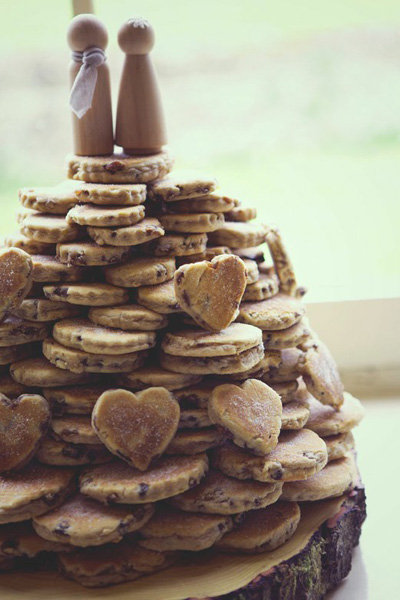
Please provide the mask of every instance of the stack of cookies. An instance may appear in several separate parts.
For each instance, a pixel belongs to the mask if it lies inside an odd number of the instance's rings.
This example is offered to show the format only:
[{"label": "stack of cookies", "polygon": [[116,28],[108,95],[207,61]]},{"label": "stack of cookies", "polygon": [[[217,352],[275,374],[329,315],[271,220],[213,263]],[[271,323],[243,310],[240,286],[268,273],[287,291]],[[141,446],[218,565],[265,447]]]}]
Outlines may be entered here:
[{"label": "stack of cookies", "polygon": [[6,570],[21,566],[56,565],[65,576],[88,586],[104,586],[151,574],[198,552],[212,548],[223,553],[269,553],[293,536],[301,519],[301,502],[341,496],[357,484],[352,431],[364,414],[359,401],[344,391],[330,352],[310,328],[302,301],[305,290],[299,285],[278,229],[256,223],[256,211],[221,193],[214,178],[190,174],[169,174],[173,163],[166,152],[146,157],[69,157],[69,179],[54,188],[32,188],[20,190],[19,231],[6,239],[0,258],[1,315],[0,344],[0,567]]}]

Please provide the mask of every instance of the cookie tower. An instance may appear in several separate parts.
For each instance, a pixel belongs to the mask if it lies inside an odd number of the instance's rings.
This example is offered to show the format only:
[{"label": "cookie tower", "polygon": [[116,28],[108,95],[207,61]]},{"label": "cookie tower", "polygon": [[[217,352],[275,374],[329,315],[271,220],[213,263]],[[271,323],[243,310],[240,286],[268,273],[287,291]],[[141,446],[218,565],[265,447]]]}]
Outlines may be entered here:
[{"label": "cookie tower", "polygon": [[[202,557],[241,557],[253,553],[270,559],[304,527],[306,511],[317,513],[324,500],[338,497],[341,519],[360,498],[352,432],[364,414],[359,401],[344,391],[330,352],[311,329],[293,267],[278,229],[256,222],[256,210],[223,193],[214,177],[179,173],[164,145],[166,141],[160,98],[150,55],[155,35],[147,21],[133,18],[120,28],[120,47],[128,53],[123,73],[115,139],[125,150],[107,153],[110,131],[109,85],[105,59],[106,31],[93,16],[74,18],[68,37],[74,52],[73,87],[75,154],[68,157],[68,180],[53,188],[23,188],[19,193],[18,231],[6,239],[0,258],[1,320],[0,330],[0,569],[54,564],[68,578],[93,587],[129,581],[152,573]],[[319,566],[320,596],[347,573],[348,562],[333,570],[333,557],[339,543],[349,552],[358,535],[327,542],[327,528],[318,550],[330,549]],[[278,560],[274,571],[258,579],[250,598],[269,598],[266,591],[285,579]],[[291,570],[293,592],[316,584],[316,566],[306,576]],[[99,147],[89,155],[81,149]]]}]

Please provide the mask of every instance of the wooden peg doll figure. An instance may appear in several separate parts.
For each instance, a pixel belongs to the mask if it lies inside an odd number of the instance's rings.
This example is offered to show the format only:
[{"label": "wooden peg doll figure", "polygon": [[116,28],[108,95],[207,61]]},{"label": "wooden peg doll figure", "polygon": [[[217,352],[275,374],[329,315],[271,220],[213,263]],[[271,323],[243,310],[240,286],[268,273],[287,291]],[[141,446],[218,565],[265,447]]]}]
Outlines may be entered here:
[{"label": "wooden peg doll figure", "polygon": [[72,50],[72,61],[70,67],[71,89],[70,103],[72,110],[74,152],[78,155],[89,156],[112,154],[114,145],[111,97],[110,75],[104,52],[108,42],[107,30],[99,19],[91,14],[82,14],[73,18],[69,27],[67,37],[69,45]]},{"label": "wooden peg doll figure", "polygon": [[155,70],[149,54],[154,44],[154,30],[147,20],[140,18],[131,18],[119,29],[118,40],[120,47],[126,54],[120,86],[116,122],[116,144],[122,147],[126,154],[135,155],[155,154],[161,151],[162,147],[167,141],[165,124],[160,93]]}]

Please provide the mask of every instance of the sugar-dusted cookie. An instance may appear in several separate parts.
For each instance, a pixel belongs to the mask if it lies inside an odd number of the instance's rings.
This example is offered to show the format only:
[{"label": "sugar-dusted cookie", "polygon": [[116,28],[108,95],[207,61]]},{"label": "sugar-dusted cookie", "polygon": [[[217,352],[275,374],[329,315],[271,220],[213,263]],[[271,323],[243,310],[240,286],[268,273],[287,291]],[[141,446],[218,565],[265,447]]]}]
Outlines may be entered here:
[{"label": "sugar-dusted cookie", "polygon": [[271,331],[264,330],[263,335],[264,347],[268,349],[279,349],[290,348],[302,344],[308,340],[311,334],[311,331],[307,320],[304,316],[299,322],[286,329]]},{"label": "sugar-dusted cookie", "polygon": [[175,356],[161,351],[160,358],[160,364],[165,369],[179,373],[189,373],[203,375],[224,375],[229,374],[242,373],[257,365],[264,355],[263,346],[259,345],[239,353],[226,356],[214,356],[208,357],[198,356],[194,357],[190,356]]},{"label": "sugar-dusted cookie", "polygon": [[18,308],[13,310],[13,314],[22,319],[26,319],[31,321],[44,322],[54,321],[63,318],[76,316],[81,314],[81,309],[65,302],[55,301],[45,298],[26,298]]},{"label": "sugar-dusted cookie", "polygon": [[51,363],[60,369],[64,369],[78,374],[87,373],[112,373],[129,372],[141,366],[145,360],[146,352],[135,352],[116,355],[108,354],[92,354],[80,350],[68,348],[49,338],[43,342],[43,354]]},{"label": "sugar-dusted cookie", "polygon": [[181,173],[177,172],[156,182],[149,186],[148,195],[150,199],[162,200],[166,202],[174,202],[184,199],[202,197],[214,192],[217,187],[217,182],[214,178],[194,173]]},{"label": "sugar-dusted cookie", "polygon": [[73,181],[74,187],[74,193],[77,201],[81,204],[87,203],[102,206],[115,206],[118,208],[122,206],[135,206],[144,203],[146,198],[146,185],[142,184],[124,184],[84,183],[77,181]]},{"label": "sugar-dusted cookie", "polygon": [[95,354],[124,354],[148,349],[153,347],[156,342],[156,334],[152,331],[124,331],[97,325],[87,319],[82,318],[78,319],[64,319],[56,323],[53,328],[53,336],[56,341],[65,346],[76,349]]},{"label": "sugar-dusted cookie", "polygon": [[21,470],[0,475],[0,524],[23,521],[46,512],[62,503],[65,497],[74,489],[75,471],[70,469],[51,467],[32,462]]},{"label": "sugar-dusted cookie", "polygon": [[105,306],[122,304],[128,300],[128,293],[123,289],[109,284],[99,283],[82,283],[73,284],[65,283],[57,285],[47,285],[43,286],[43,291],[46,297],[51,300],[65,302],[85,306]]},{"label": "sugar-dusted cookie", "polygon": [[65,264],[71,266],[101,266],[117,264],[127,257],[131,250],[130,246],[98,246],[95,242],[81,241],[81,242],[57,244],[57,255],[60,261]]},{"label": "sugar-dusted cookie", "polygon": [[37,394],[27,394],[11,399],[0,392],[0,473],[14,469],[19,468],[28,462],[35,453],[41,441],[47,430],[51,416],[49,406],[45,398]]},{"label": "sugar-dusted cookie", "polygon": [[71,155],[67,157],[68,171],[68,177],[75,180],[79,180],[91,183],[124,183],[129,184],[146,183],[157,180],[168,174],[172,167],[173,161],[169,154],[165,151],[156,154],[145,156],[129,156],[122,154],[115,154],[108,156],[97,156],[89,157],[85,156]]},{"label": "sugar-dusted cookie", "polygon": [[131,226],[143,220],[145,215],[145,208],[142,204],[131,206],[101,206],[90,204],[79,204],[69,211],[66,218],[67,222],[74,222],[81,226],[102,227]]},{"label": "sugar-dusted cookie", "polygon": [[266,226],[261,224],[255,225],[251,223],[241,222],[229,222],[227,221],[217,230],[209,234],[209,243],[217,245],[225,245],[231,248],[247,248],[256,246],[263,243],[268,230]]},{"label": "sugar-dusted cookie", "polygon": [[82,493],[103,502],[114,503],[132,504],[154,502],[179,494],[199,484],[208,469],[208,459],[206,454],[197,454],[199,455],[172,457],[163,457],[153,466],[145,472],[136,469],[121,461],[116,461],[110,464],[97,466],[84,471],[80,478],[80,488]]},{"label": "sugar-dusted cookie", "polygon": [[73,385],[90,381],[91,375],[84,373],[74,373],[58,368],[43,357],[38,358],[31,358],[13,363],[10,367],[10,373],[14,380],[19,383],[29,387],[55,387],[69,385]]},{"label": "sugar-dusted cookie", "polygon": [[101,443],[96,433],[91,424],[91,420],[89,416],[75,415],[65,415],[67,416],[53,417],[51,422],[50,431],[51,435],[57,440],[61,440],[69,443],[91,445],[98,445]]},{"label": "sugar-dusted cookie", "polygon": [[58,282],[73,282],[82,281],[89,273],[82,268],[61,263],[57,257],[38,254],[31,256],[33,267],[32,276],[33,282],[49,282],[53,283]]},{"label": "sugar-dusted cookie", "polygon": [[117,328],[126,331],[154,331],[166,327],[168,323],[168,318],[154,311],[139,305],[133,304],[126,305],[119,305],[115,307],[106,307],[92,308],[89,310],[88,317],[93,323],[107,327]]},{"label": "sugar-dusted cookie", "polygon": [[0,324],[0,347],[5,347],[39,341],[43,340],[48,334],[48,325],[41,323],[37,323],[17,317],[18,316],[8,315]]},{"label": "sugar-dusted cookie", "polygon": [[92,239],[99,245],[122,246],[135,246],[158,238],[164,235],[164,230],[157,218],[145,218],[134,225],[123,227],[115,227],[111,228],[101,227],[88,227],[87,232]]},{"label": "sugar-dusted cookie", "polygon": [[226,214],[226,221],[247,222],[257,218],[257,209],[253,207],[247,207],[237,206],[232,209]]},{"label": "sugar-dusted cookie", "polygon": [[74,181],[66,180],[55,186],[22,188],[18,191],[19,200],[25,208],[32,209],[44,213],[58,215],[65,215],[77,203],[77,199],[75,195],[75,190],[76,186]]},{"label": "sugar-dusted cookie", "polygon": [[263,482],[280,481],[293,481],[306,479],[318,472],[326,465],[328,457],[325,443],[318,435],[307,429],[297,431],[282,432],[277,445],[267,456],[257,456],[229,442],[214,451],[213,458],[213,465],[227,475],[242,480],[251,479]]},{"label": "sugar-dusted cookie", "polygon": [[141,390],[150,387],[163,387],[171,391],[178,390],[197,383],[202,380],[201,376],[189,373],[176,373],[165,370],[157,366],[146,366],[129,373],[124,373],[116,376],[116,382],[123,387],[127,387],[133,390]]},{"label": "sugar-dusted cookie", "polygon": [[269,552],[279,547],[292,537],[296,530],[299,523],[301,514],[299,505],[294,502],[289,502],[279,501],[271,506],[258,510],[246,512],[242,519],[234,529],[226,534],[217,542],[216,547],[224,552],[257,553]]},{"label": "sugar-dusted cookie", "polygon": [[55,243],[67,241],[73,241],[78,239],[82,236],[82,231],[80,227],[73,223],[68,223],[64,217],[60,215],[50,215],[39,213],[27,214],[22,220],[20,229],[21,233],[27,237],[40,242],[51,243]]},{"label": "sugar-dusted cookie", "polygon": [[17,558],[31,559],[36,557],[43,552],[50,552],[67,551],[68,547],[65,543],[51,542],[40,537],[35,531],[30,522],[21,522],[0,526],[0,562],[4,559]]},{"label": "sugar-dusted cookie", "polygon": [[151,285],[139,287],[137,291],[137,302],[147,308],[161,314],[168,314],[182,312],[182,310],[177,300],[174,286],[174,282],[172,279],[157,285]]},{"label": "sugar-dusted cookie", "polygon": [[91,414],[93,408],[97,400],[104,391],[104,386],[94,386],[81,385],[79,386],[73,386],[53,388],[43,388],[43,394],[48,401],[52,404],[53,411],[58,415],[63,414],[82,414],[87,415]]},{"label": "sugar-dusted cookie", "polygon": [[56,466],[76,466],[102,464],[111,461],[113,457],[104,446],[103,444],[79,444],[71,443],[58,439],[47,436],[42,441],[36,455],[37,460],[41,463]]},{"label": "sugar-dusted cookie", "polygon": [[25,236],[18,232],[16,234],[6,237],[3,244],[7,247],[19,248],[20,249],[31,255],[38,254],[49,255],[53,255],[55,252],[55,244],[51,243],[47,243],[40,241],[35,240]]},{"label": "sugar-dusted cookie", "polygon": [[203,212],[197,213],[182,213],[164,214],[159,217],[161,223],[165,230],[165,231],[179,233],[206,233],[214,231],[222,226],[225,221],[223,213]]},{"label": "sugar-dusted cookie", "polygon": [[306,424],[309,418],[310,414],[309,406],[307,401],[301,400],[294,400],[283,404],[282,412],[282,421],[281,430],[298,430],[303,428]]},{"label": "sugar-dusted cookie", "polygon": [[340,496],[351,489],[356,485],[358,476],[355,461],[352,455],[328,463],[321,471],[304,481],[294,481],[283,484],[282,499],[294,501],[315,501]]},{"label": "sugar-dusted cookie", "polygon": [[233,323],[227,328],[217,332],[209,332],[198,329],[185,329],[167,333],[164,338],[162,344],[162,349],[167,353],[175,356],[192,357],[220,357],[230,355],[234,355],[257,346],[261,341],[261,331],[257,328],[252,326],[239,323]]},{"label": "sugar-dusted cookie", "polygon": [[268,384],[285,383],[297,379],[301,373],[301,362],[303,358],[303,352],[296,348],[288,348],[279,351],[277,350],[271,350],[267,349],[265,352],[266,355],[272,354],[273,355],[277,354],[280,357],[279,364],[275,364],[267,365],[262,376],[262,380]]},{"label": "sugar-dusted cookie", "polygon": [[295,274],[291,261],[282,240],[279,230],[276,228],[271,228],[268,232],[265,238],[269,248],[274,265],[280,284],[280,292],[294,296],[296,295],[297,285]]},{"label": "sugar-dusted cookie", "polygon": [[58,556],[60,569],[67,578],[74,580],[86,587],[103,587],[120,583],[132,581],[144,575],[148,575],[169,567],[175,561],[175,555],[171,553],[162,553],[143,548],[129,541],[123,541],[116,544],[111,543],[100,547],[90,547],[70,552],[61,552]]},{"label": "sugar-dusted cookie", "polygon": [[239,307],[246,285],[246,268],[241,259],[233,255],[223,255],[213,258],[211,262],[204,261],[198,263],[183,265],[175,272],[174,281],[176,297],[180,305],[201,327],[214,331],[218,331],[227,327],[235,320],[239,313]]},{"label": "sugar-dusted cookie", "polygon": [[248,302],[259,301],[268,299],[274,296],[278,293],[279,289],[279,284],[275,274],[273,273],[267,275],[261,274],[256,282],[246,286],[246,289],[243,296],[243,301]]},{"label": "sugar-dusted cookie", "polygon": [[211,426],[212,424],[209,418],[208,412],[207,408],[188,408],[181,411],[179,425],[179,430],[207,428]]},{"label": "sugar-dusted cookie", "polygon": [[330,405],[337,409],[343,404],[344,398],[344,388],[335,362],[328,348],[322,342],[318,342],[307,350],[304,359],[304,364],[302,368],[302,375],[307,387],[311,394],[324,404]]},{"label": "sugar-dusted cookie", "polygon": [[105,277],[106,281],[112,284],[123,287],[135,287],[160,284],[173,278],[175,271],[175,258],[170,258],[136,257],[123,264],[104,268]]},{"label": "sugar-dusted cookie", "polygon": [[249,449],[258,455],[264,455],[270,452],[276,447],[281,427],[282,407],[279,395],[271,388],[261,381],[254,379],[248,379],[241,385],[226,384],[218,386],[212,392],[208,408],[210,420],[214,423],[222,426],[232,434],[234,443],[242,447]]},{"label": "sugar-dusted cookie", "polygon": [[97,401],[92,414],[92,421],[93,427],[102,441],[111,452],[138,469],[145,471],[154,460],[162,455],[175,435],[179,423],[180,411],[179,405],[170,392],[166,388],[158,387],[151,387],[135,394],[127,390],[119,389],[105,391]]},{"label": "sugar-dusted cookie", "polygon": [[169,445],[166,451],[166,454],[177,455],[194,455],[209,450],[218,446],[225,442],[228,436],[226,432],[221,428],[211,427],[206,428],[182,430],[179,430]]},{"label": "sugar-dusted cookie", "polygon": [[18,308],[23,300],[30,290],[32,285],[32,277],[33,267],[32,260],[29,254],[18,248],[4,248],[0,250],[0,321],[7,311],[14,310]]},{"label": "sugar-dusted cookie", "polygon": [[354,451],[355,443],[354,437],[351,431],[346,433],[341,433],[323,438],[327,447],[328,455],[328,462],[333,461],[346,456],[349,452]]},{"label": "sugar-dusted cookie", "polygon": [[276,502],[282,492],[282,483],[277,482],[271,483],[245,482],[234,479],[214,470],[210,470],[204,479],[198,486],[172,498],[170,501],[173,506],[185,511],[224,515],[229,515],[265,507]]},{"label": "sugar-dusted cookie", "polygon": [[205,251],[207,243],[207,233],[199,233],[197,234],[167,234],[150,243],[148,246],[147,250],[149,254],[159,257],[174,257],[191,255],[201,253]]},{"label": "sugar-dusted cookie", "polygon": [[331,406],[323,404],[311,396],[308,396],[307,401],[309,405],[310,412],[310,416],[306,426],[324,437],[348,432],[360,423],[364,415],[364,410],[360,401],[345,391],[344,396],[344,402],[338,410]]},{"label": "sugar-dusted cookie", "polygon": [[214,192],[207,195],[185,199],[175,202],[168,202],[166,209],[168,213],[199,213],[204,212],[221,213],[225,213],[235,208],[238,201],[230,197],[222,196],[217,192]]},{"label": "sugar-dusted cookie", "polygon": [[297,299],[284,294],[277,294],[271,298],[258,302],[246,302],[242,303],[238,320],[258,327],[264,330],[277,330],[286,329],[297,323],[303,316],[305,312],[304,305]]},{"label": "sugar-dusted cookie", "polygon": [[42,538],[55,542],[62,542],[76,546],[84,547],[91,546],[99,546],[109,542],[118,542],[127,534],[139,529],[150,519],[154,512],[152,504],[144,504],[136,507],[114,506],[107,506],[78,493],[65,501],[63,504],[43,515],[38,516],[33,519],[33,526],[35,530]]},{"label": "sugar-dusted cookie", "polygon": [[232,517],[225,515],[213,515],[190,513],[178,510],[166,505],[159,505],[151,519],[140,529],[140,537],[139,544],[143,547],[159,551],[171,551],[175,550],[200,551],[213,546],[221,537],[232,529],[233,525]]}]

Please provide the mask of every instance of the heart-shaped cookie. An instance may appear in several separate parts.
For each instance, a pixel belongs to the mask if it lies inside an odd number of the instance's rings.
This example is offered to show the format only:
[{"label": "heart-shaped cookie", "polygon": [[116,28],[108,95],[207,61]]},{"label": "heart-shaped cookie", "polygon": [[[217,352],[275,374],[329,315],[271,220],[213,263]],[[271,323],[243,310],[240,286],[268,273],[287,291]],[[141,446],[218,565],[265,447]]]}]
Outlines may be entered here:
[{"label": "heart-shaped cookie", "polygon": [[238,316],[240,303],[246,287],[246,266],[239,257],[232,255],[221,255],[214,258],[211,262],[205,261],[183,265],[175,272],[174,281],[176,298],[182,309],[186,312],[203,328],[213,331],[219,331],[229,326]]},{"label": "heart-shaped cookie", "polygon": [[8,471],[22,466],[29,461],[36,451],[47,430],[50,420],[50,411],[48,403],[42,396],[34,394],[24,394],[15,399],[11,399],[0,393],[0,472]]},{"label": "heart-shaped cookie", "polygon": [[18,248],[5,248],[0,251],[0,319],[2,319],[6,312],[18,308],[24,298],[31,288],[32,282],[33,263],[30,255]]},{"label": "heart-shaped cookie", "polygon": [[225,384],[215,387],[211,395],[208,407],[209,416],[211,421],[224,427],[232,433],[234,443],[241,447],[251,449],[256,455],[266,455],[276,447],[281,427],[282,411],[282,404],[279,395],[270,387],[257,379],[249,379],[241,385]]},{"label": "heart-shaped cookie", "polygon": [[135,394],[127,390],[119,389],[105,391],[98,399],[92,412],[92,424],[99,437],[110,451],[133,466],[143,471],[149,467],[150,463],[162,454],[169,444],[176,433],[180,416],[180,408],[178,403],[167,389],[160,387],[151,387]]}]

